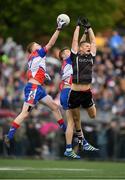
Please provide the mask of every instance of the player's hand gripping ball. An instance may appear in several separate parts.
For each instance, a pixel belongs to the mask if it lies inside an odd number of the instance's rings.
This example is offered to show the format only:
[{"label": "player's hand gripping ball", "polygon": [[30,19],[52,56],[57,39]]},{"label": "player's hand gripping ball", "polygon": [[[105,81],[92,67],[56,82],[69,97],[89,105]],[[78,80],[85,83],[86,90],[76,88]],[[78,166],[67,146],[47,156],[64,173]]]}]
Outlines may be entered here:
[{"label": "player's hand gripping ball", "polygon": [[70,23],[70,19],[68,15],[64,14],[60,14],[57,18],[57,25],[59,22],[63,22],[64,24],[64,26],[66,26]]}]

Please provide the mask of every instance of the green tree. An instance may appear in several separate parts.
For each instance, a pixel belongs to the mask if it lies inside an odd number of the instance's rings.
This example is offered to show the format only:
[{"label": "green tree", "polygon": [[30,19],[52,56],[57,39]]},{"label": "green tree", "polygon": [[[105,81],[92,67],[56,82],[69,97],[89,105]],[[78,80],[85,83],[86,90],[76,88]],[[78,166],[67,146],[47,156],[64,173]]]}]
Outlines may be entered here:
[{"label": "green tree", "polygon": [[23,0],[18,1],[16,0],[0,0],[0,34],[5,37],[13,36],[15,40],[19,42],[24,44],[30,41],[39,40],[43,39],[43,41],[48,40],[49,35],[49,39],[54,30],[56,26],[56,18],[59,14],[64,13],[68,14],[71,18],[71,22],[69,26],[62,32],[58,42],[65,42],[69,43],[71,39],[71,33],[73,32],[76,21],[79,15],[85,14],[89,19],[91,23],[95,30],[103,30],[109,27],[113,27],[118,19],[115,18],[114,14],[117,13],[118,15],[118,8],[121,0],[102,0],[104,1],[98,0],[72,0],[74,1],[60,0]]}]

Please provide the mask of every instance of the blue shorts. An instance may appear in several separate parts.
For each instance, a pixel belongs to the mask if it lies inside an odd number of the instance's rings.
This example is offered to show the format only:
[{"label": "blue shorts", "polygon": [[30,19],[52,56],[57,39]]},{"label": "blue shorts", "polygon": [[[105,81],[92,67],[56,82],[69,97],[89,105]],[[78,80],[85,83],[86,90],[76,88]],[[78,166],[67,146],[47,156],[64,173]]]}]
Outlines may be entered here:
[{"label": "blue shorts", "polygon": [[44,88],[40,85],[33,84],[31,83],[27,83],[25,87],[24,92],[25,97],[24,101],[29,104],[34,105],[47,95],[47,94]]},{"label": "blue shorts", "polygon": [[65,110],[69,109],[68,105],[69,95],[71,88],[66,88],[62,89],[62,90],[60,94],[60,103],[62,106],[64,110]]}]

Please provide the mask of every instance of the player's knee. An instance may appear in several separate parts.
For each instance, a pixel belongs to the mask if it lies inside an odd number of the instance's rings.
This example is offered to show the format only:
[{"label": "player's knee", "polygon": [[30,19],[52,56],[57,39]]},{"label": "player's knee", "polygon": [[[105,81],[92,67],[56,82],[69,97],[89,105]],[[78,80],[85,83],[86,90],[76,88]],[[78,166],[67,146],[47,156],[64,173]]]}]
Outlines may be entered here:
[{"label": "player's knee", "polygon": [[59,110],[59,106],[55,103],[53,103],[52,110],[53,111],[58,111]]},{"label": "player's knee", "polygon": [[67,125],[74,128],[74,122],[73,121],[69,121],[68,120]]},{"label": "player's knee", "polygon": [[89,114],[90,118],[94,119],[96,117],[96,113],[91,114],[90,115]]},{"label": "player's knee", "polygon": [[80,119],[76,116],[73,116],[74,122],[79,122]]}]

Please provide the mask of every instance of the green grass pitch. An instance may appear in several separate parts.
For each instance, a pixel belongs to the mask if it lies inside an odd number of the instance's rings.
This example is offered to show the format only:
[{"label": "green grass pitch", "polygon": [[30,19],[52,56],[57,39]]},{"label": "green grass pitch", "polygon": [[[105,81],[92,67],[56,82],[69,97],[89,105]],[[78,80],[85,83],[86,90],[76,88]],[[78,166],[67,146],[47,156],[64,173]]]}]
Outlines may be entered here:
[{"label": "green grass pitch", "polygon": [[19,179],[76,179],[119,179],[125,179],[125,162],[122,163],[118,162],[97,162],[93,161],[75,160],[46,160],[29,160],[23,159],[25,160],[15,159],[0,159],[0,179],[14,179],[18,180]]}]

